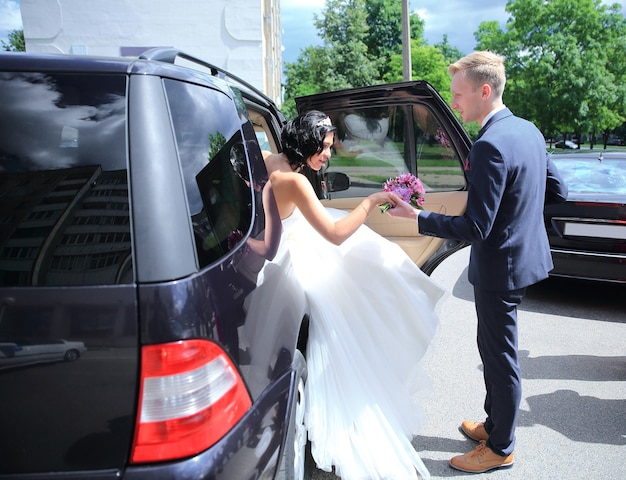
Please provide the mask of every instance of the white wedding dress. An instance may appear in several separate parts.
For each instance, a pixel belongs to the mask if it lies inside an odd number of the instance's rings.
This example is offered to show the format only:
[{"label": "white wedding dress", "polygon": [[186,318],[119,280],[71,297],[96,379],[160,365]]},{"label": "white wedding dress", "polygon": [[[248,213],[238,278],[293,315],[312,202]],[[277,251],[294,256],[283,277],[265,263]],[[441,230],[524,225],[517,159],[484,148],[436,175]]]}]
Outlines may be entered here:
[{"label": "white wedding dress", "polygon": [[[410,441],[425,420],[418,404],[430,387],[427,378],[419,374],[419,366],[437,329],[438,321],[434,308],[445,292],[412,262],[401,248],[364,226],[341,245],[335,246],[321,237],[297,210],[283,221],[283,235],[288,245],[296,277],[304,287],[311,309],[311,321],[307,348],[306,423],[313,457],[319,469],[333,471],[344,480],[400,480],[431,476]],[[335,219],[347,214],[340,210],[328,209]]]}]

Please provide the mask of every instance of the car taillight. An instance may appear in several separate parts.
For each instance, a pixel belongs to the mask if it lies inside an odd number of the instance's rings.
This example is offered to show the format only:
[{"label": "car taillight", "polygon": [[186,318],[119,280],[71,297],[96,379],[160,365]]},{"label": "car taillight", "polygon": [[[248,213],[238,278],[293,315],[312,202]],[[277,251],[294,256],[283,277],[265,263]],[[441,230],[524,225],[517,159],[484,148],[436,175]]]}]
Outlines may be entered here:
[{"label": "car taillight", "polygon": [[231,360],[219,346],[206,340],[189,340],[172,343],[146,346],[142,347],[141,380],[137,424],[130,462],[140,463],[169,460],[191,456],[212,446],[229,431],[251,406],[251,400],[244,384]]}]

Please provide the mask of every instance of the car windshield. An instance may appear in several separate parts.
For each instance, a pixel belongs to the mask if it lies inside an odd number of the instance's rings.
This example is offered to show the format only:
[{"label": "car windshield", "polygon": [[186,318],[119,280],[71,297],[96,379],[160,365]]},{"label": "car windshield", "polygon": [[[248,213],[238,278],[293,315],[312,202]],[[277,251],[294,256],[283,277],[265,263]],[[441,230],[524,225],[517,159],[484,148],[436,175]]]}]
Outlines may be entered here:
[{"label": "car windshield", "polygon": [[570,194],[577,193],[613,194],[626,195],[626,158],[605,158],[601,156],[574,158],[568,156],[563,158],[553,154],[552,158],[566,183]]}]

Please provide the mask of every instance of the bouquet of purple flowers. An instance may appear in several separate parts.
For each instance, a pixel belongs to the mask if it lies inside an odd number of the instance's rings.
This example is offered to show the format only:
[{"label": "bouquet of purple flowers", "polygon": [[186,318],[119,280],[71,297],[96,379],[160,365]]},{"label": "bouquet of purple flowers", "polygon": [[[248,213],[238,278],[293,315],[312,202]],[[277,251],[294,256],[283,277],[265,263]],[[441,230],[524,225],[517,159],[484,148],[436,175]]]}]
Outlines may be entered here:
[{"label": "bouquet of purple flowers", "polygon": [[[394,192],[399,195],[402,199],[416,208],[423,209],[423,205],[425,200],[425,190],[422,183],[419,178],[409,173],[404,173],[395,178],[391,178],[386,181],[383,186],[383,191],[388,192]],[[390,203],[387,203],[380,206],[381,212],[384,213],[391,207]]]}]

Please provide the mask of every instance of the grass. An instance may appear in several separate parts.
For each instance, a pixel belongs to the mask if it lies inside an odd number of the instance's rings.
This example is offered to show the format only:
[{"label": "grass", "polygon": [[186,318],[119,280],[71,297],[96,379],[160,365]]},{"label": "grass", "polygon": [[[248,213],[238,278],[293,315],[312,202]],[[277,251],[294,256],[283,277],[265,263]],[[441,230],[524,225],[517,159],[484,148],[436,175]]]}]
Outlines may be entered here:
[{"label": "grass", "polygon": [[[331,165],[334,167],[359,167],[363,166],[372,167],[386,167],[393,166],[391,163],[378,159],[373,158],[369,159],[361,157],[362,158],[357,159],[353,157],[346,157],[338,155],[334,155],[331,159]],[[459,168],[459,161],[455,159],[445,159],[437,158],[429,159],[423,157],[419,159],[419,167],[446,167]]]}]

